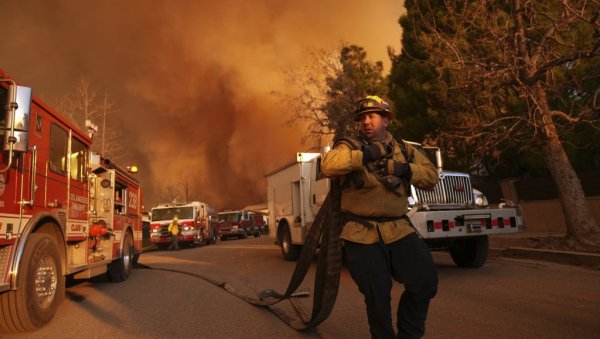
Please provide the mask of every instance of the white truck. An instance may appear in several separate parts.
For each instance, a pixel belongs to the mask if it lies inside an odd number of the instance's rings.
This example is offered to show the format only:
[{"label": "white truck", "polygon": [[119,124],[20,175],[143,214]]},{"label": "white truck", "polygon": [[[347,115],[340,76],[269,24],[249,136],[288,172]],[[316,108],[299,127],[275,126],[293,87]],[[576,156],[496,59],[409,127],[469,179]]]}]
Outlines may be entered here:
[{"label": "white truck", "polygon": [[[436,151],[436,160],[440,181],[431,191],[420,190],[412,186],[409,201],[409,216],[416,230],[431,250],[448,250],[456,265],[462,267],[479,268],[486,262],[488,251],[488,235],[523,231],[524,223],[518,207],[503,203],[496,208],[489,208],[486,197],[479,191],[472,188],[470,177],[467,173],[461,173],[442,170],[441,155],[438,148],[430,148]],[[269,235],[281,249],[285,260],[296,260],[313,221],[329,190],[329,179],[323,176],[320,170],[321,153],[297,153],[296,160],[280,169],[267,175],[269,222]],[[424,153],[425,149],[416,143],[411,143]]]}]

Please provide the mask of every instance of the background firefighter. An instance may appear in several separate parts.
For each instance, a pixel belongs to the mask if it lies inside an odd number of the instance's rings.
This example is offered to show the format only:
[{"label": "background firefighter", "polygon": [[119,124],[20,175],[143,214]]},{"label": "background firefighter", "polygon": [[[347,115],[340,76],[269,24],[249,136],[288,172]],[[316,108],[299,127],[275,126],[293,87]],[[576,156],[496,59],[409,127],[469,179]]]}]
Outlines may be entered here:
[{"label": "background firefighter", "polygon": [[168,229],[171,235],[171,243],[168,249],[170,250],[174,249],[175,250],[179,250],[178,242],[179,226],[178,221],[178,217],[176,216],[175,215],[171,223],[169,224]]},{"label": "background firefighter", "polygon": [[[346,138],[338,140],[322,161],[322,172],[328,176],[342,176],[343,190],[341,200],[341,207],[344,224],[341,236],[344,241],[349,271],[365,299],[370,330],[373,338],[420,338],[423,334],[430,299],[437,293],[437,273],[429,250],[413,229],[407,216],[410,183],[419,188],[433,187],[439,180],[434,165],[422,154],[404,142],[398,143],[386,129],[393,115],[388,104],[378,96],[369,96],[358,102],[353,119],[361,124],[359,138]],[[405,290],[401,297],[397,313],[398,335],[394,330],[391,319],[390,295],[392,284],[392,278],[404,284]]]}]

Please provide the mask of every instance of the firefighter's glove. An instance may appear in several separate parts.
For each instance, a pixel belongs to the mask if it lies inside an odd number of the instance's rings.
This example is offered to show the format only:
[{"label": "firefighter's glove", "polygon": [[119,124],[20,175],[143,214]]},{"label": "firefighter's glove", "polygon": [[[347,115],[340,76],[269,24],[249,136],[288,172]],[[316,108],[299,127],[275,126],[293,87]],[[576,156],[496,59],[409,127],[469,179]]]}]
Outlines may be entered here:
[{"label": "firefighter's glove", "polygon": [[402,184],[402,180],[398,177],[392,175],[388,175],[386,176],[381,178],[381,179],[383,183],[386,188],[393,191],[397,189],[400,184]]},{"label": "firefighter's glove", "polygon": [[410,181],[412,174],[410,166],[408,163],[401,163],[391,159],[380,159],[382,160],[375,161],[372,166],[375,170],[373,172],[382,177],[393,176]]},{"label": "firefighter's glove", "polygon": [[363,154],[362,162],[364,166],[365,165],[371,162],[379,159],[383,157],[389,156],[393,153],[393,149],[390,145],[386,145],[380,142],[374,142],[369,144],[361,146],[361,150]]}]

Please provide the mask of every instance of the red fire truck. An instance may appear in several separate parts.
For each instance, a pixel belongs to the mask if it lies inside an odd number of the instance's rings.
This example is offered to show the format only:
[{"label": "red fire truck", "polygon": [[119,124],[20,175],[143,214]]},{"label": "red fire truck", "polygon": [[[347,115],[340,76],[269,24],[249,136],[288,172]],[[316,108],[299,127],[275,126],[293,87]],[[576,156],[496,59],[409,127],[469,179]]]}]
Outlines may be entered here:
[{"label": "red fire truck", "polygon": [[218,213],[218,226],[221,240],[233,237],[244,239],[251,234],[255,237],[259,237],[264,226],[263,215],[246,210],[237,210],[235,211],[224,211]]},{"label": "red fire truck", "polygon": [[168,248],[171,242],[171,237],[168,230],[169,225],[175,216],[178,218],[179,228],[178,242],[191,246],[196,245],[200,246],[216,243],[217,237],[215,209],[202,202],[194,201],[194,202],[178,204],[161,204],[151,209],[151,213],[150,236],[149,241],[157,245],[160,249],[164,249]]},{"label": "red fire truck", "polygon": [[31,96],[31,88],[20,86],[0,69],[0,107],[7,107],[0,112],[0,141],[3,150],[0,154],[0,332],[20,332],[34,330],[51,320],[65,293],[65,276],[77,279],[89,278],[106,273],[111,281],[124,281],[130,274],[133,263],[141,251],[142,239],[142,189],[137,181],[125,170],[91,153],[91,139],[39,99]]}]

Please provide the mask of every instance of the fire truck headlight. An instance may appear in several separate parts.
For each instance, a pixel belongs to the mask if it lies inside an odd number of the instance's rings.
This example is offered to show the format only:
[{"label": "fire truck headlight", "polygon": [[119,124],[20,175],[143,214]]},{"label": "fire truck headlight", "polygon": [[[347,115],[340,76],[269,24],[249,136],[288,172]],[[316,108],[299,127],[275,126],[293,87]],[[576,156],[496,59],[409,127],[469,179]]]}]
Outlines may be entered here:
[{"label": "fire truck headlight", "polygon": [[186,229],[186,231],[190,229],[190,227],[189,226],[185,226],[184,229],[185,231]]},{"label": "fire truck headlight", "polygon": [[152,232],[155,233],[159,232],[159,229],[153,229]]}]

